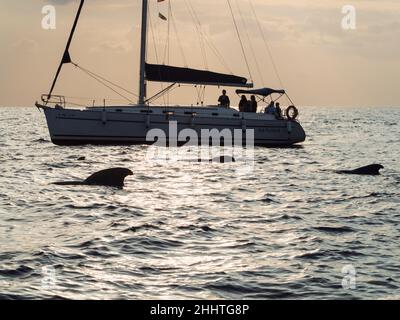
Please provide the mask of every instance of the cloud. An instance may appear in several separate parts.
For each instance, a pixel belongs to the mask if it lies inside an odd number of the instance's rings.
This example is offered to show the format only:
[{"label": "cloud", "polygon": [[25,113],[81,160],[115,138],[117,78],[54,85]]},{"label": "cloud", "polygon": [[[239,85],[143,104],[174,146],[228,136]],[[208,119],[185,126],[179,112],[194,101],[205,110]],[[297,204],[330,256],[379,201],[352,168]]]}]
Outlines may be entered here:
[{"label": "cloud", "polygon": [[[349,1],[281,0],[252,0],[266,37],[271,48],[283,80],[302,104],[361,104],[366,101],[381,103],[382,92],[378,93],[377,88],[385,86],[389,88],[400,81],[400,63],[397,58],[400,53],[400,23],[398,19],[400,12],[400,1],[351,0],[357,11],[357,30],[345,31],[341,29],[342,7]],[[7,28],[1,28],[2,48],[0,59],[8,63],[0,75],[0,81],[10,86],[18,86],[18,81],[14,84],[9,79],[27,78],[32,85],[31,91],[41,93],[53,74],[63,50],[80,0],[27,1],[22,7],[17,1],[8,1],[0,14],[3,24]],[[73,59],[85,66],[130,87],[137,82],[137,68],[140,31],[140,1],[126,0],[111,1],[107,0],[86,1],[71,49]],[[178,31],[189,66],[204,68],[200,37],[197,33],[194,20],[185,5],[189,3],[195,10],[203,31],[220,53],[231,71],[243,75],[247,74],[240,47],[226,1],[204,0],[171,1]],[[263,37],[258,31],[257,22],[248,5],[248,0],[231,0],[253,73],[257,75],[255,63],[252,57],[242,18],[246,20],[247,30],[261,67],[265,82],[255,75],[258,85],[280,85],[274,74],[272,65],[263,43]],[[168,22],[157,20],[157,12],[168,13],[167,1],[160,4],[151,0],[152,21],[155,27],[159,60],[162,60],[167,37]],[[92,90],[98,97],[98,91],[71,68],[65,67],[59,89],[67,91],[82,90],[86,96]],[[39,26],[42,18],[41,7],[45,4],[54,4],[57,10],[57,30],[45,31]],[[178,65],[183,65],[177,38],[171,23],[170,34],[170,63]],[[34,78],[34,74],[26,74],[19,66],[22,60],[27,61],[34,58],[42,77],[40,86]],[[223,64],[206,44],[206,59],[211,70],[227,71]],[[149,31],[149,61],[155,62],[153,37]],[[393,89],[385,99],[394,102],[400,100],[400,92]],[[197,96],[193,92],[186,94],[182,88],[180,97],[192,101]],[[5,92],[0,98],[9,101],[18,98]],[[20,101],[31,101],[35,97],[19,95]],[[339,94],[331,95],[327,89],[334,86]],[[84,80],[77,90],[74,84]]]}]

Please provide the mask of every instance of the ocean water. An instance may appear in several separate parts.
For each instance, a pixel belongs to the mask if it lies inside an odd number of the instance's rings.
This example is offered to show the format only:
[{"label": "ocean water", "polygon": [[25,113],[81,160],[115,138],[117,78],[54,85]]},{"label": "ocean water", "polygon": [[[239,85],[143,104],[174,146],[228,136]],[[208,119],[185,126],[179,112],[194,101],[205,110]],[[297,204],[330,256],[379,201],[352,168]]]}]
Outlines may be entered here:
[{"label": "ocean water", "polygon": [[[302,108],[300,119],[309,137],[302,148],[276,149],[256,148],[254,171],[239,174],[241,163],[212,163],[202,164],[186,161],[160,163],[146,160],[147,146],[110,146],[58,147],[50,142],[43,114],[34,108],[0,108],[0,299],[39,299],[46,298],[87,299],[394,299],[400,298],[400,108],[390,108]],[[122,190],[103,187],[74,186],[55,186],[51,182],[84,178],[95,171],[116,166],[129,167],[135,174],[126,180],[126,187]],[[378,177],[341,175],[334,173],[335,169],[351,169],[372,163],[382,163],[386,168]]]}]

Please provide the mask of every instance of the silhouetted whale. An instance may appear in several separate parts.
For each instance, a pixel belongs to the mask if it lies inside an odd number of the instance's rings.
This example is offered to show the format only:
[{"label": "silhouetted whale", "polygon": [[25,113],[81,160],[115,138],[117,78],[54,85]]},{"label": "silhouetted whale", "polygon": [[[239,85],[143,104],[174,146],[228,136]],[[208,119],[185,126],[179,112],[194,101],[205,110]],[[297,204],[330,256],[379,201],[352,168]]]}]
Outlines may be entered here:
[{"label": "silhouetted whale", "polygon": [[117,187],[122,188],[124,185],[124,181],[126,177],[133,174],[131,170],[123,168],[111,168],[113,169],[108,169],[97,172],[93,174],[83,181],[77,181],[57,182],[53,184],[58,185],[87,185],[106,186]]},{"label": "silhouetted whale", "polygon": [[342,174],[364,175],[380,175],[380,170],[385,168],[380,164],[374,164],[370,165],[353,170],[342,170],[336,171],[337,173]]}]

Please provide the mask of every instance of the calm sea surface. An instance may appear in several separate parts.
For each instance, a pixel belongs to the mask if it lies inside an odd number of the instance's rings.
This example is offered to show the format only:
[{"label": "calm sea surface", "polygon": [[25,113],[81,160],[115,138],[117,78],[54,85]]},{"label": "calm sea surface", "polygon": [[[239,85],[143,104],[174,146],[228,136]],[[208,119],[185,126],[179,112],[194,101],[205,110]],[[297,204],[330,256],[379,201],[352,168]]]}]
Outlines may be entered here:
[{"label": "calm sea surface", "polygon": [[[137,299],[184,299],[188,298],[233,299],[394,299],[400,297],[400,108],[377,109],[303,108],[300,119],[309,137],[303,148],[281,149],[256,148],[254,171],[239,175],[241,163],[219,164],[215,163],[201,164],[185,161],[163,163],[146,160],[147,146],[117,147],[57,147],[50,142],[43,114],[34,108],[0,108],[0,298]],[[129,167],[135,174],[126,180],[126,189],[78,186],[54,186],[51,182],[84,178],[95,171],[116,166]],[[386,167],[380,177],[338,175],[331,170],[360,167],[372,163],[381,163]],[[85,161],[77,161],[80,156],[86,157]]]}]

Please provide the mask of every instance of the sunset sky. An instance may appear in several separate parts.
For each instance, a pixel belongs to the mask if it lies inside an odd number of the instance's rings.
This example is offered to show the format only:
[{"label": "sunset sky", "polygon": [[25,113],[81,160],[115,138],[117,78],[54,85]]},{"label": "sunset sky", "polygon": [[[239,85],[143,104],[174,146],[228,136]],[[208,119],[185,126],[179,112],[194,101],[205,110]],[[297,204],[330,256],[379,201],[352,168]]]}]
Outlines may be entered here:
[{"label": "sunset sky", "polygon": [[[304,106],[400,106],[400,0],[323,0],[252,0],[263,28],[284,86],[297,104]],[[30,1],[0,0],[0,38],[2,42],[0,52],[0,106],[31,106],[48,90],[62,54],[80,0],[36,0]],[[73,61],[137,93],[138,89],[138,62],[140,23],[140,0],[87,0],[78,27],[70,52]],[[210,70],[249,77],[226,0],[190,0],[202,25],[203,31],[223,56],[229,69],[221,64],[210,48],[206,47],[207,66]],[[256,86],[280,87],[251,10],[248,0],[231,0],[239,25]],[[174,19],[188,65],[194,68],[205,68],[199,38],[193,20],[188,11],[185,0],[171,0]],[[104,98],[117,98],[114,94],[71,65],[65,65],[55,93],[76,97],[95,98],[99,101]],[[157,43],[159,62],[164,62],[163,52],[169,23],[158,18],[159,12],[168,17],[168,1],[158,4],[156,0],[150,0],[151,18]],[[53,4],[57,11],[57,30],[44,30],[41,26],[43,5]],[[170,18],[170,64],[185,66],[172,23]],[[170,96],[170,103],[196,103],[197,95],[194,88],[180,88]],[[342,30],[343,5],[354,5],[357,11],[357,21],[356,30]],[[149,31],[148,62],[156,62],[153,38]],[[215,104],[220,88],[207,89],[206,102]],[[246,31],[251,39],[262,73],[263,82],[252,55]],[[149,84],[149,96],[160,88],[160,84]],[[232,87],[227,89],[230,95],[237,101]],[[241,15],[245,18],[247,28],[244,27]]]}]

